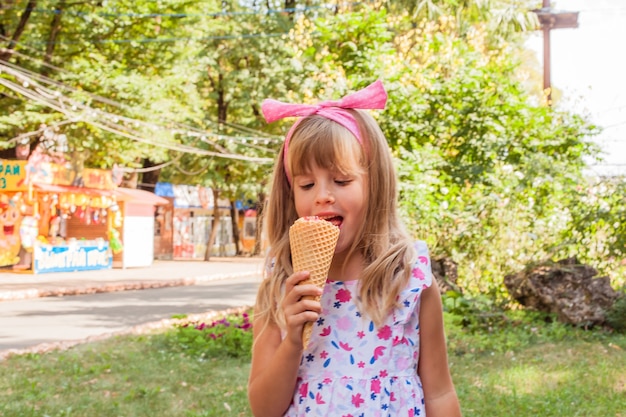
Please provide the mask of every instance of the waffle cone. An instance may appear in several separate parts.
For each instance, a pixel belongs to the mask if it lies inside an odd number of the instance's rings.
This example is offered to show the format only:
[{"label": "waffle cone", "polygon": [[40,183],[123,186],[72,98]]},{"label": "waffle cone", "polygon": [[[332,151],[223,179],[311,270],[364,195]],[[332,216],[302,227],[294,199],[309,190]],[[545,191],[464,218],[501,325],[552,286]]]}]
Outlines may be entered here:
[{"label": "waffle cone", "polygon": [[[300,284],[313,284],[322,289],[326,281],[339,235],[339,228],[327,221],[314,217],[299,218],[290,228],[289,234],[292,262],[294,272],[307,271],[311,274],[309,278]],[[312,330],[313,322],[307,322],[304,327],[303,334],[303,344],[306,349]],[[321,297],[304,297],[318,301]]]}]

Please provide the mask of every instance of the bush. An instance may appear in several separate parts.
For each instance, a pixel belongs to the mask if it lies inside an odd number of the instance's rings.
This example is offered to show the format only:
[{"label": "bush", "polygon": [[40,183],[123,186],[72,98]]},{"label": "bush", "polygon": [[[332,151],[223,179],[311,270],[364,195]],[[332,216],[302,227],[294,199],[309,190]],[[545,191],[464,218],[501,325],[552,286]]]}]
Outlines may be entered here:
[{"label": "bush", "polygon": [[252,323],[248,313],[230,315],[210,323],[200,322],[192,322],[176,325],[172,335],[174,343],[188,355],[202,358],[226,356],[237,358],[250,358],[252,343]]},{"label": "bush", "polygon": [[606,315],[606,323],[613,329],[618,332],[622,333],[626,333],[626,294],[618,298],[613,305],[609,310]]},{"label": "bush", "polygon": [[479,294],[475,296],[468,296],[456,291],[451,290],[442,295],[442,299],[444,311],[450,314],[455,325],[458,325],[471,332],[492,331],[508,324],[509,320],[506,314],[506,307],[494,301],[495,297],[483,294]]}]

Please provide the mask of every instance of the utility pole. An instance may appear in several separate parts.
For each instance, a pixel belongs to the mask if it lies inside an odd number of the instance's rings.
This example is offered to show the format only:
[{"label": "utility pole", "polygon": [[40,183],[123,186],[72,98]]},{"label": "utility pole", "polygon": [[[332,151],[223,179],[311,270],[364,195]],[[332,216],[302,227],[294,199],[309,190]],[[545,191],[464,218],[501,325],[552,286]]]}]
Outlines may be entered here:
[{"label": "utility pole", "polygon": [[578,12],[559,11],[551,9],[550,4],[550,0],[543,0],[542,8],[533,10],[537,15],[543,35],[543,86],[544,92],[548,95],[546,96],[548,106],[552,105],[550,65],[550,32],[552,29],[571,28],[578,28]]}]

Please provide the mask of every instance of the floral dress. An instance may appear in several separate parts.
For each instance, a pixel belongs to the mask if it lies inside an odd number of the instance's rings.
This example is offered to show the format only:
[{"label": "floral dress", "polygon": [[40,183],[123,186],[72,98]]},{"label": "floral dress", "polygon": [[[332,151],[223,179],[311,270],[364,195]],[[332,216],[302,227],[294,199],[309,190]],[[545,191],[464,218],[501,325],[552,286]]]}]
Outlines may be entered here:
[{"label": "floral dress", "polygon": [[314,325],[310,342],[302,357],[293,401],[285,416],[293,417],[308,416],[352,417],[401,416],[425,416],[423,393],[420,379],[417,373],[420,339],[419,315],[420,297],[423,290],[431,285],[432,277],[430,261],[426,244],[416,241],[417,259],[413,266],[410,282],[400,294],[398,306],[381,327],[376,328],[371,321],[362,317],[355,303],[359,281],[327,281],[322,297],[322,314]]}]

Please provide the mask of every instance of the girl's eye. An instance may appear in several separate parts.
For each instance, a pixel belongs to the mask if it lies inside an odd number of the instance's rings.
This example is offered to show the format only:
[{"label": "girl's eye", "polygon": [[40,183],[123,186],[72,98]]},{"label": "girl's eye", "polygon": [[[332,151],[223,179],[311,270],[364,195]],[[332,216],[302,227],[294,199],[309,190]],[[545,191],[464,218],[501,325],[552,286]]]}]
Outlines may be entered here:
[{"label": "girl's eye", "polygon": [[342,186],[350,184],[353,181],[350,179],[337,179],[336,178],[335,183]]},{"label": "girl's eye", "polygon": [[303,190],[308,190],[312,188],[314,184],[313,183],[310,183],[306,184],[302,184],[298,186]]}]

